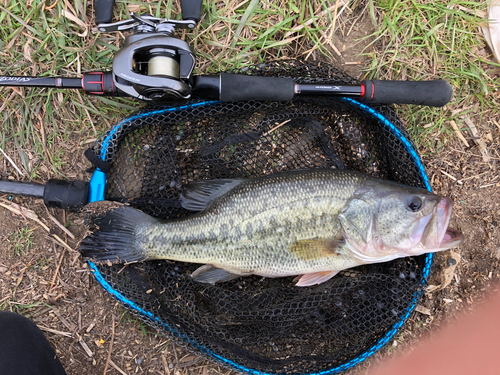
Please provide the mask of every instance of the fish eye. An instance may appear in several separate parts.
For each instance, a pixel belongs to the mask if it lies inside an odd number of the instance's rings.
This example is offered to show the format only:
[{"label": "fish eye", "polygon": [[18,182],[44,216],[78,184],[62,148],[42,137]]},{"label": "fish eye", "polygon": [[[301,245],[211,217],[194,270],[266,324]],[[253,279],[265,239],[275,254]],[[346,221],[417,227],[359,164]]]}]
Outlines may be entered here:
[{"label": "fish eye", "polygon": [[416,212],[420,210],[422,206],[422,200],[420,197],[416,196],[413,196],[409,197],[407,205],[409,209],[413,211],[414,212]]}]

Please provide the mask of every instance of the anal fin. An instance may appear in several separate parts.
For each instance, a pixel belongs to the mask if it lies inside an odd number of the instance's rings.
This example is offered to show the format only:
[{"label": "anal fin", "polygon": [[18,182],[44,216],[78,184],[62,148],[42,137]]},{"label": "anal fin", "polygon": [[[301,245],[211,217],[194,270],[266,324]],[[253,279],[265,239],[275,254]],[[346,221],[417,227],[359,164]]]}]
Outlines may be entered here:
[{"label": "anal fin", "polygon": [[229,281],[245,275],[243,274],[236,274],[221,268],[217,268],[207,264],[200,267],[193,272],[191,276],[196,282],[212,284],[219,282]]},{"label": "anal fin", "polygon": [[335,270],[333,271],[323,271],[306,274],[298,277],[294,280],[298,279],[296,286],[302,287],[306,286],[310,286],[323,283],[335,276],[339,271]]}]

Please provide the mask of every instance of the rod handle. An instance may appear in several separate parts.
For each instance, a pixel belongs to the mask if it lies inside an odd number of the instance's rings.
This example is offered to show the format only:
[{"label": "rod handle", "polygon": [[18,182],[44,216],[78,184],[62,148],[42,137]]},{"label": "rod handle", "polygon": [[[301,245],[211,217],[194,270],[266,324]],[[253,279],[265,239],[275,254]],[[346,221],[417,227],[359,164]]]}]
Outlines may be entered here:
[{"label": "rod handle", "polygon": [[48,207],[53,207],[65,209],[76,209],[85,205],[88,201],[89,183],[85,181],[70,181],[54,179],[50,179],[45,186],[43,196],[44,204]]},{"label": "rod handle", "polygon": [[220,96],[222,101],[246,101],[251,100],[274,101],[288,101],[293,99],[294,95],[294,82],[292,78],[275,77],[257,76],[241,75],[221,73],[221,92]]},{"label": "rod handle", "polygon": [[364,80],[362,83],[362,94],[360,101],[365,103],[408,104],[423,105],[437,107],[442,107],[450,101],[452,94],[452,87],[446,80],[420,81],[392,81],[370,80]]},{"label": "rod handle", "polygon": [[195,97],[231,102],[256,100],[261,101],[288,101],[293,99],[294,95],[294,81],[290,78],[242,75],[238,74],[221,73],[216,75],[195,76],[192,94]]},{"label": "rod handle", "polygon": [[7,194],[12,194],[36,198],[43,198],[45,186],[40,184],[28,182],[10,180],[6,180],[0,179],[0,193]]},{"label": "rod handle", "polygon": [[55,179],[49,179],[45,185],[36,183],[7,180],[0,180],[0,193],[13,194],[23,196],[43,199],[44,203],[47,207],[53,207],[65,209],[76,209],[81,207],[88,202],[89,190],[89,183],[85,181],[78,181],[80,180],[71,181]]}]

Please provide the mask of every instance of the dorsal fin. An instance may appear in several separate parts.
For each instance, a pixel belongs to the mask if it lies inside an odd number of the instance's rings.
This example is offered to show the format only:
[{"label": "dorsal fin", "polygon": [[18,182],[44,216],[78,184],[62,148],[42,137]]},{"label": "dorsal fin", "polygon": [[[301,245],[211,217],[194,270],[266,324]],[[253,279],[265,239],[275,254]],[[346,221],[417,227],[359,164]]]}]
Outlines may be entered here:
[{"label": "dorsal fin", "polygon": [[189,184],[181,195],[180,198],[182,207],[189,210],[196,211],[202,211],[215,199],[225,194],[246,180],[244,179],[220,179],[218,180],[210,180]]}]

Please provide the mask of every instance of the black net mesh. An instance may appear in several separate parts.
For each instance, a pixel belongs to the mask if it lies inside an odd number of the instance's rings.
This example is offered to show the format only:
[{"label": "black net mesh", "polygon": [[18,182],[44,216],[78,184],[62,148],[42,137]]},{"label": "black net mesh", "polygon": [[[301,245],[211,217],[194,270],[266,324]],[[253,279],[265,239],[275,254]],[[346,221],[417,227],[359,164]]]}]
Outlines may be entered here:
[{"label": "black net mesh", "polygon": [[[324,284],[306,288],[294,287],[293,278],[269,279],[253,276],[213,285],[194,283],[189,275],[200,265],[166,261],[151,261],[125,266],[94,266],[98,280],[130,309],[179,343],[199,354],[240,371],[284,374],[341,371],[362,360],[384,345],[402,324],[416,303],[429,267],[430,257],[421,256],[346,270]],[[106,199],[126,202],[151,215],[165,219],[183,216],[192,213],[180,207],[178,197],[186,184],[206,179],[253,177],[289,170],[308,168],[344,168],[363,172],[409,185],[423,187],[422,171],[409,148],[413,146],[400,120],[390,106],[377,106],[371,111],[345,100],[315,97],[298,99],[283,103],[256,102],[234,103],[195,102],[184,105],[146,110],[122,121],[97,141],[93,148],[95,154],[109,163]],[[354,80],[328,65],[281,61],[240,70],[236,73],[294,77],[295,81],[354,84]]]}]

